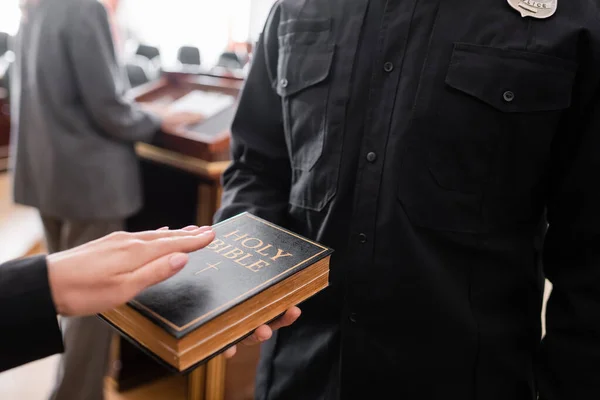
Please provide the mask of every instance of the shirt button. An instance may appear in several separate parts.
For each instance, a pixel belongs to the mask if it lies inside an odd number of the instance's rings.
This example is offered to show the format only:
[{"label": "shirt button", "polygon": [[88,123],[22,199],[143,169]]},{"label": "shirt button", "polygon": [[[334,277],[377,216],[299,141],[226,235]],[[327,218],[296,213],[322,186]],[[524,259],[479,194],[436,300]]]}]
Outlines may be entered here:
[{"label": "shirt button", "polygon": [[504,101],[508,102],[512,102],[514,100],[515,96],[515,94],[511,91],[506,91],[503,93],[503,97]]},{"label": "shirt button", "polygon": [[389,73],[390,72],[394,69],[394,67],[393,63],[390,62],[386,62],[384,65],[384,71]]},{"label": "shirt button", "polygon": [[288,80],[284,78],[285,79],[281,79],[280,83],[281,87],[286,88],[288,85]]},{"label": "shirt button", "polygon": [[372,152],[369,152],[366,157],[368,162],[372,163],[373,162],[377,159],[377,157],[376,153]]},{"label": "shirt button", "polygon": [[358,236],[360,243],[364,243],[363,244],[367,242],[367,237],[364,233],[360,233]]},{"label": "shirt button", "polygon": [[348,318],[350,322],[355,323],[357,322],[357,319],[358,317],[356,313],[351,313]]}]

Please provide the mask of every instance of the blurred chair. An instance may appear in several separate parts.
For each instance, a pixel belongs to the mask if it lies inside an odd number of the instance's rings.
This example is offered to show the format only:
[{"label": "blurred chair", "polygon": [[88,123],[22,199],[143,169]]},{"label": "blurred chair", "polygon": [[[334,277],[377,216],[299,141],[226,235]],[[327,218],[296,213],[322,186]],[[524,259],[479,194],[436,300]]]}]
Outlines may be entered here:
[{"label": "blurred chair", "polygon": [[136,53],[138,55],[143,56],[150,60],[160,59],[161,53],[160,55],[160,51],[157,47],[144,44],[139,44],[137,48]]},{"label": "blurred chair", "polygon": [[125,65],[129,81],[132,88],[139,86],[148,82],[155,78],[152,73],[152,68],[151,61],[146,58],[145,56],[135,55],[126,61]]},{"label": "blurred chair", "polygon": [[230,69],[242,69],[244,64],[240,58],[236,53],[232,52],[223,52],[217,62],[216,66],[225,68]]},{"label": "blurred chair", "polygon": [[149,59],[150,60],[154,59],[156,57],[160,57],[160,51],[157,47],[144,44],[139,44],[137,50],[136,49],[136,54],[143,56]]},{"label": "blurred chair", "polygon": [[178,49],[177,55],[177,59],[179,63],[183,65],[187,65],[200,66],[201,64],[201,57],[199,49],[197,47],[189,46],[183,46]]},{"label": "blurred chair", "polygon": [[0,32],[0,56],[4,55],[9,49],[10,47],[11,36],[8,33],[4,32]]},{"label": "blurred chair", "polygon": [[159,75],[162,68],[162,63],[160,50],[156,47],[140,43],[137,47],[134,56],[139,56],[148,59],[151,65],[150,72],[151,76],[149,77],[152,79]]},{"label": "blurred chair", "polygon": [[0,88],[4,89],[9,96],[10,94],[10,79],[11,65],[13,62],[14,57],[9,57],[13,54],[7,52],[2,56],[0,56]]},{"label": "blurred chair", "polygon": [[134,88],[150,81],[150,80],[145,70],[141,65],[129,62],[126,65],[127,74],[130,84],[131,88]]}]

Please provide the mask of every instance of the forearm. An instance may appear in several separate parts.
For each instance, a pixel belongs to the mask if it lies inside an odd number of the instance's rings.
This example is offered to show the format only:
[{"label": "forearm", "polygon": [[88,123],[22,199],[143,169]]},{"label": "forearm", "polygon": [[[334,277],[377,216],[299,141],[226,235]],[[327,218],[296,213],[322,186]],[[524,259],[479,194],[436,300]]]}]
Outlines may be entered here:
[{"label": "forearm", "polygon": [[547,276],[553,284],[552,293],[549,300],[546,314],[547,332],[542,344],[539,379],[540,400],[580,400],[600,397],[600,299],[600,234],[579,232],[561,233],[554,231],[551,225],[546,238],[544,267]]},{"label": "forearm", "polygon": [[[573,111],[573,117],[564,121],[564,129],[555,136],[551,161],[547,207],[549,225],[544,244],[543,265],[546,276],[553,286],[546,312],[546,336],[543,340],[540,357],[539,386],[541,400],[578,400],[600,398],[600,214],[598,207],[600,203],[600,188],[596,183],[600,165],[598,154],[600,147],[600,104],[596,95],[584,109],[586,114],[579,115]],[[581,80],[592,83],[592,78]]]},{"label": "forearm", "polygon": [[106,134],[119,140],[133,142],[152,142],[159,131],[161,126],[161,119],[158,114],[139,106],[135,104],[131,104],[121,99],[116,98],[111,101],[113,105],[99,108],[95,111],[95,118]]},{"label": "forearm", "polygon": [[0,372],[63,351],[62,337],[58,325],[57,317],[50,290],[47,267],[45,256],[40,256],[10,262],[0,265]]}]

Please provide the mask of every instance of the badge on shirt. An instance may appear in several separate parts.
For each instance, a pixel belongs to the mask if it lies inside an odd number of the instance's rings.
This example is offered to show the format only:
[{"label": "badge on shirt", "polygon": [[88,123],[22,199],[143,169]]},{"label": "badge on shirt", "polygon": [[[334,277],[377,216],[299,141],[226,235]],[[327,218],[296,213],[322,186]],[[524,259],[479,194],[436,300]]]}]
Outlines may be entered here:
[{"label": "badge on shirt", "polygon": [[520,12],[522,17],[527,17],[527,16],[535,18],[543,19],[551,17],[555,12],[557,8],[557,4],[558,0],[507,0],[510,6],[516,10]]}]

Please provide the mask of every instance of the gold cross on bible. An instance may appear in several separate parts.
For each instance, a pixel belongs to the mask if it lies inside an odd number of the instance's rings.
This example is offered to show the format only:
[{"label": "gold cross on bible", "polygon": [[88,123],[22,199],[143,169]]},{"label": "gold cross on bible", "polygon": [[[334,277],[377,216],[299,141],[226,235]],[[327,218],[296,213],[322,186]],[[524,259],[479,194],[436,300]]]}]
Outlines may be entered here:
[{"label": "gold cross on bible", "polygon": [[207,263],[208,267],[195,273],[195,275],[198,275],[205,271],[212,269],[218,270],[217,266],[222,263],[220,262],[213,264]]}]

